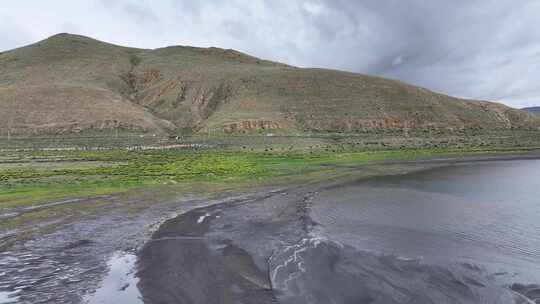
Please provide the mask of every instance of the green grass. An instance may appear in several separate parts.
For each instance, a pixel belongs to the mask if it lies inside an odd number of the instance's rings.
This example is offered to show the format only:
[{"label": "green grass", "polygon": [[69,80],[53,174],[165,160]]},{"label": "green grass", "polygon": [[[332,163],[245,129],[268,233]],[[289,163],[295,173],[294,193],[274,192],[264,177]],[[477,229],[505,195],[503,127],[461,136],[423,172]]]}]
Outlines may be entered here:
[{"label": "green grass", "polygon": [[[0,167],[0,210],[75,197],[95,196],[125,191],[130,189],[168,184],[208,182],[231,183],[260,183],[277,180],[281,177],[299,176],[311,173],[321,172],[345,166],[357,166],[377,161],[396,160],[413,160],[447,156],[469,155],[488,152],[484,150],[454,151],[446,149],[431,149],[429,150],[410,150],[326,153],[322,152],[285,152],[281,153],[206,151],[199,152],[174,150],[137,152],[120,150],[92,152],[37,152],[24,154],[13,154],[22,164],[17,167],[9,166],[4,168]],[[41,159],[40,165],[32,165],[32,159]],[[47,167],[47,159],[52,160]],[[58,161],[64,165],[58,166]]]},{"label": "green grass", "polygon": [[84,199],[74,204],[54,205],[22,212],[17,216],[0,220],[0,233],[17,233],[0,245],[0,249],[6,248],[15,242],[31,238],[36,235],[53,231],[62,225],[89,216],[93,216],[119,208],[127,215],[139,212],[158,202],[173,202],[189,193],[199,196],[210,197],[222,193],[234,193],[245,190],[255,191],[269,185],[291,185],[319,181],[335,177],[353,176],[357,178],[386,174],[401,173],[406,166],[401,164],[373,166],[376,162],[417,160],[423,159],[509,153],[514,154],[530,151],[513,149],[503,150],[484,149],[468,150],[429,149],[358,152],[340,150],[336,152],[313,151],[267,152],[247,152],[218,150],[198,151],[165,150],[159,151],[133,151],[119,150],[84,152],[68,151],[14,152],[0,155],[0,214],[10,210],[19,212],[21,208],[76,198]]},{"label": "green grass", "polygon": [[[137,187],[161,184],[171,184],[186,181],[220,180],[232,178],[240,178],[262,174],[263,168],[255,163],[250,159],[241,155],[214,153],[160,152],[141,152],[110,151],[106,152],[72,153],[64,154],[64,161],[70,162],[72,166],[66,166],[62,168],[48,169],[41,164],[39,168],[25,166],[20,168],[8,168],[0,171],[0,209],[32,204],[41,201],[55,200],[73,196],[85,196],[98,195],[117,192]],[[82,159],[86,162],[95,161],[101,165],[95,167],[87,166],[78,168],[77,161]],[[46,152],[33,155],[40,158],[47,157]],[[48,156],[57,156],[58,153],[52,153]],[[102,163],[111,163],[106,166]]]}]

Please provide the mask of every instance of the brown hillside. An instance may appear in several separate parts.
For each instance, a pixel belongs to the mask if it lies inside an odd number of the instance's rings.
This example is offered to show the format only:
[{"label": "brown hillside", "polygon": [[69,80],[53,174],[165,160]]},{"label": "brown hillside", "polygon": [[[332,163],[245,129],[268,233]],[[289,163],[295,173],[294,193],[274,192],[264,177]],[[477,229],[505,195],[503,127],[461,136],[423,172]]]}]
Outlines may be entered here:
[{"label": "brown hillside", "polygon": [[494,103],[464,100],[443,95],[397,81],[344,72],[318,69],[302,69],[258,59],[235,51],[214,48],[172,47],[153,50],[126,48],[75,35],[60,34],[35,44],[0,54],[0,129],[16,134],[57,134],[106,131],[114,129],[138,133],[208,132],[240,133],[261,131],[282,132],[344,131],[352,132],[386,128],[499,129],[517,128],[536,129],[540,127],[540,119],[525,112]]}]

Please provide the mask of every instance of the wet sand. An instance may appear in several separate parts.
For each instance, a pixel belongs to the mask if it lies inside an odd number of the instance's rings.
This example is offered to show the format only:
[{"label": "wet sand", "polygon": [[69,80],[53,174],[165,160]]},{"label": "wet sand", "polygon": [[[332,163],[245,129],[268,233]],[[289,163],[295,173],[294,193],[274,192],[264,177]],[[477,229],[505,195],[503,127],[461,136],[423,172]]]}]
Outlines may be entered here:
[{"label": "wet sand", "polygon": [[139,268],[138,274],[141,280],[139,286],[145,303],[275,303],[277,300],[267,268],[269,256],[284,243],[293,242],[304,235],[311,224],[306,217],[306,202],[304,196],[298,196],[298,192],[279,191],[255,199],[239,200],[216,206],[191,211],[165,223],[153,236],[140,253]]},{"label": "wet sand", "polygon": [[[232,197],[217,197],[213,198],[183,197],[154,203],[151,207],[142,212],[130,213],[122,208],[114,207],[114,202],[106,209],[102,210],[102,214],[89,217],[70,224],[58,226],[56,231],[41,236],[0,250],[0,303],[5,304],[17,299],[17,303],[87,303],[93,299],[94,292],[110,291],[106,296],[100,296],[98,304],[109,303],[118,303],[114,298],[123,296],[117,295],[122,284],[126,280],[126,276],[117,276],[116,280],[107,281],[116,263],[115,256],[134,256],[150,237],[153,231],[165,220],[201,207],[231,201],[259,197],[259,194],[245,193]],[[139,201],[135,200],[126,202],[121,203],[137,205]],[[131,291],[130,287],[119,292]],[[137,269],[125,269],[134,273]],[[111,283],[115,286],[106,286]]]}]

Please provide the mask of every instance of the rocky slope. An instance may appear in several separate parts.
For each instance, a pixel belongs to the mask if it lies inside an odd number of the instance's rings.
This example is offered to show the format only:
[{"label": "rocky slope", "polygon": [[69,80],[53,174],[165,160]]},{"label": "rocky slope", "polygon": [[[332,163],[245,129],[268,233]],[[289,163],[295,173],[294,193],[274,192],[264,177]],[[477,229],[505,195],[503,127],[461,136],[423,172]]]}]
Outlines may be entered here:
[{"label": "rocky slope", "polygon": [[32,135],[120,131],[139,133],[203,133],[212,132],[232,134],[266,132],[286,133],[297,132],[354,132],[384,129],[423,128],[458,129],[507,129],[511,128],[536,129],[540,128],[540,119],[524,111],[513,109],[497,103],[457,99],[397,81],[339,71],[316,69],[302,69],[259,59],[231,50],[212,48],[207,49],[177,46],[151,50],[121,47],[81,36],[66,34],[59,34],[37,43],[0,54],[0,129],[3,137],[6,133]]}]

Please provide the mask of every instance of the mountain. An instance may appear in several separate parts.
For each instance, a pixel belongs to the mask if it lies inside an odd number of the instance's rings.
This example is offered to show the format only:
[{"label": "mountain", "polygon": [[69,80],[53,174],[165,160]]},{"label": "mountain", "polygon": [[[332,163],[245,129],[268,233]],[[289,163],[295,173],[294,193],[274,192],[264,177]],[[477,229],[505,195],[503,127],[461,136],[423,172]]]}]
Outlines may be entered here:
[{"label": "mountain", "polygon": [[529,107],[525,108],[521,109],[521,110],[529,112],[535,114],[540,114],[540,107]]},{"label": "mountain", "polygon": [[385,129],[416,128],[464,129],[506,129],[513,128],[536,129],[540,127],[540,119],[526,112],[510,108],[498,103],[459,99],[393,80],[333,70],[299,68],[256,58],[233,50],[176,46],[150,50],[117,46],[78,35],[58,34],[37,43],[0,54],[0,131],[26,135],[88,133],[116,130],[136,133],[149,132],[161,134],[221,132],[229,134],[267,132],[287,133],[294,132],[350,132]]}]

